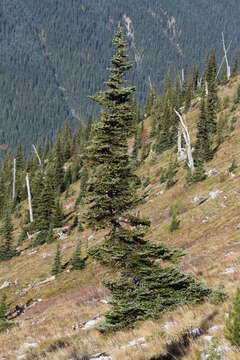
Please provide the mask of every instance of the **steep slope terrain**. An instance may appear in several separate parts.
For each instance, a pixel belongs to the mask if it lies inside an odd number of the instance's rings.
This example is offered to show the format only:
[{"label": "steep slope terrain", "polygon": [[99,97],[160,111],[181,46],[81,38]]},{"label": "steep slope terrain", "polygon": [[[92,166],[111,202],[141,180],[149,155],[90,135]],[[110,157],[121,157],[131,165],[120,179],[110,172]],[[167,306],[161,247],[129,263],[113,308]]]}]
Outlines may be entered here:
[{"label": "steep slope terrain", "polygon": [[[0,295],[5,291],[12,311],[17,305],[27,304],[24,313],[12,320],[16,326],[0,335],[0,354],[5,359],[87,359],[94,358],[117,359],[200,359],[201,353],[209,350],[212,344],[232,360],[238,359],[239,353],[233,352],[223,336],[226,315],[232,295],[239,283],[239,202],[240,106],[233,103],[240,81],[239,77],[230,81],[226,87],[219,87],[218,93],[222,106],[218,117],[225,115],[226,137],[215,156],[207,165],[207,179],[186,188],[184,179],[186,171],[182,163],[178,171],[176,184],[168,190],[160,183],[159,170],[167,167],[169,156],[168,150],[160,155],[149,155],[137,171],[143,182],[149,175],[150,183],[140,190],[146,193],[145,202],[136,209],[142,214],[150,218],[152,223],[146,238],[157,243],[162,240],[169,248],[183,248],[186,254],[179,262],[178,266],[186,272],[192,272],[210,287],[215,288],[220,284],[224,285],[229,298],[224,304],[218,304],[209,302],[199,305],[183,307],[170,313],[163,314],[158,320],[141,322],[132,330],[127,330],[108,335],[101,335],[93,326],[101,319],[108,308],[109,294],[101,284],[101,277],[110,278],[118,275],[89,259],[84,270],[71,272],[67,270],[55,278],[50,275],[51,267],[55,253],[56,243],[48,244],[35,248],[28,248],[29,240],[24,241],[20,256],[0,265]],[[63,263],[67,264],[75,248],[77,239],[81,237],[81,251],[84,256],[87,248],[94,244],[103,242],[103,234],[85,230],[79,234],[75,228],[65,235],[61,234],[60,244],[62,249]],[[64,208],[66,226],[72,225],[74,213],[73,208],[79,189],[78,181],[61,198]],[[196,98],[192,107],[186,116],[192,139],[194,139],[197,119],[199,114],[199,103]],[[180,228],[171,234],[168,230],[170,219],[170,205],[179,211]],[[144,123],[145,140],[149,141],[151,119],[146,119]],[[19,236],[19,219],[15,218],[14,240]],[[234,172],[228,171],[235,157],[236,163]],[[78,213],[80,222],[85,209],[82,205]],[[23,212],[27,204],[21,204]]]},{"label": "steep slope terrain", "polygon": [[240,35],[238,29],[239,5],[237,0],[227,1],[192,1],[176,0],[170,1],[145,0],[141,1],[113,0],[79,1],[49,0],[2,0],[0,12],[1,19],[0,42],[1,49],[0,72],[0,86],[1,90],[0,103],[0,142],[14,147],[20,139],[28,152],[32,142],[47,136],[53,139],[57,129],[68,119],[74,127],[74,119],[85,118],[89,115],[95,114],[96,110],[86,97],[96,91],[107,75],[103,71],[108,65],[108,59],[111,52],[111,39],[118,20],[122,22],[126,31],[132,58],[136,65],[131,81],[137,85],[139,101],[143,102],[150,83],[154,83],[158,89],[162,87],[164,75],[170,67],[175,72],[180,70],[183,65],[190,67],[205,56],[206,48],[215,47],[219,63],[222,57],[221,32],[225,32],[227,44],[232,40],[230,59],[238,48]]}]

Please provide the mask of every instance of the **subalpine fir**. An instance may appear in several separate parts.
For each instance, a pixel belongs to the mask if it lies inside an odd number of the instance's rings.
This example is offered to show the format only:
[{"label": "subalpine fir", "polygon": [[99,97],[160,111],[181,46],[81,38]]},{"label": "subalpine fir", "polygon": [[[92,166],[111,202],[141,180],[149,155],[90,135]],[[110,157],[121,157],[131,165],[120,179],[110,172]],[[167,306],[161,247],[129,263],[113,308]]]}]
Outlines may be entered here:
[{"label": "subalpine fir", "polygon": [[11,259],[16,253],[16,251],[14,251],[12,242],[13,242],[12,234],[13,232],[13,226],[11,221],[11,217],[9,211],[8,211],[5,217],[3,226],[2,231],[2,239],[0,245],[0,262],[2,259],[2,261]]},{"label": "subalpine fir", "polygon": [[200,162],[202,162],[210,160],[212,154],[211,147],[211,135],[209,132],[208,126],[208,122],[206,110],[206,102],[204,94],[201,99],[199,120],[197,126],[197,139],[195,147],[194,155],[194,159],[196,164]]},{"label": "subalpine fir", "polygon": [[208,296],[211,292],[206,286],[196,281],[192,276],[183,274],[175,265],[162,268],[154,260],[159,259],[175,262],[181,254],[177,251],[170,252],[163,244],[152,244],[143,238],[150,224],[149,220],[131,214],[138,201],[135,185],[136,179],[128,155],[128,135],[132,122],[132,113],[129,103],[134,87],[124,85],[123,76],[131,67],[126,55],[126,45],[123,38],[122,29],[119,24],[113,43],[117,51],[113,54],[109,80],[106,83],[107,89],[92,98],[105,108],[99,121],[94,128],[90,145],[87,152],[87,163],[89,167],[88,195],[89,207],[86,217],[86,223],[93,229],[97,230],[104,229],[108,230],[103,243],[89,249],[89,254],[104,265],[110,266],[121,273],[118,280],[107,281],[103,282],[112,292],[112,306],[106,315],[106,320],[100,327],[100,331],[117,330],[126,326],[133,326],[136,321],[159,316],[164,311],[173,309],[177,306],[189,303],[198,303]]},{"label": "subalpine fir", "polygon": [[5,330],[10,327],[11,327],[12,324],[8,322],[7,318],[8,308],[7,302],[7,298],[6,294],[3,294],[0,299],[0,332],[4,331]]},{"label": "subalpine fir", "polygon": [[82,241],[78,240],[77,246],[74,254],[70,262],[70,268],[72,271],[75,270],[82,270],[84,268],[85,264],[85,258],[84,260],[81,256],[81,242]]},{"label": "subalpine fir", "polygon": [[208,130],[211,135],[212,133],[212,135],[216,133],[217,125],[217,104],[218,100],[217,93],[217,72],[215,55],[213,50],[211,50],[208,62],[206,74],[206,80],[208,88],[207,101],[207,116]]},{"label": "subalpine fir", "polygon": [[63,270],[63,268],[61,262],[61,254],[60,245],[61,244],[57,243],[56,252],[53,263],[51,271],[51,274],[57,276],[55,275],[59,275]]}]

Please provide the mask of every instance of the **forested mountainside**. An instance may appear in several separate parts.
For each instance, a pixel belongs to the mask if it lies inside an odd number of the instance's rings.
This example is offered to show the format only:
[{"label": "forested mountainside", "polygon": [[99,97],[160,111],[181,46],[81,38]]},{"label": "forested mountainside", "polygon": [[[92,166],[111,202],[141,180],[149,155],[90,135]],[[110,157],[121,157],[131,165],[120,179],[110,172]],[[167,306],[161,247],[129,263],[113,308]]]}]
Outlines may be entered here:
[{"label": "forested mountainside", "polygon": [[44,140],[48,135],[51,141],[58,130],[67,119],[73,127],[80,118],[85,119],[92,114],[96,114],[96,107],[88,100],[88,95],[94,93],[106,77],[106,69],[112,48],[111,39],[118,20],[124,25],[130,49],[131,58],[136,65],[130,79],[137,87],[137,97],[142,102],[151,83],[161,90],[167,69],[171,68],[173,73],[180,70],[183,65],[191,68],[195,61],[201,65],[208,48],[215,47],[218,63],[222,57],[221,32],[224,31],[227,44],[232,40],[230,55],[231,60],[240,42],[240,35],[238,23],[240,12],[238,0],[213,0],[192,1],[188,0],[141,0],[96,0],[92,1],[82,0],[2,0],[0,6],[0,46],[1,50],[0,61],[0,143],[5,143],[13,147],[21,140],[25,150],[29,151],[30,144],[38,139]]}]

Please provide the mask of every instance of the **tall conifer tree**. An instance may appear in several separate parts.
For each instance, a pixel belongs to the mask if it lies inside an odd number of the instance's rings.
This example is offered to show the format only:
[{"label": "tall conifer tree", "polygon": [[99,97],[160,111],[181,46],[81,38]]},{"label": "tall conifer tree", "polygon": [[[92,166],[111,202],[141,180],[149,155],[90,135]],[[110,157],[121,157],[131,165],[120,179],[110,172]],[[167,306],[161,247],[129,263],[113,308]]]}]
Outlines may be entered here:
[{"label": "tall conifer tree", "polygon": [[132,67],[131,63],[127,61],[127,57],[125,53],[126,45],[122,37],[122,28],[119,26],[113,43],[117,49],[112,59],[112,65],[109,79],[106,83],[108,89],[91,98],[106,108],[94,130],[92,142],[88,150],[88,162],[89,168],[94,168],[94,172],[90,178],[88,189],[88,194],[90,201],[90,205],[87,217],[89,225],[95,228],[104,228],[109,226],[115,229],[119,226],[119,217],[133,206],[135,202],[135,195],[129,185],[133,179],[132,169],[128,157],[128,145],[127,141],[129,130],[132,124],[132,114],[131,107],[129,103],[130,97],[136,88],[129,86],[124,86],[123,75]]},{"label": "tall conifer tree", "polygon": [[237,52],[234,57],[234,60],[232,73],[232,77],[236,77],[234,76],[238,75],[238,66],[239,64]]},{"label": "tall conifer tree", "polygon": [[215,55],[213,48],[210,53],[210,57],[209,58],[207,71],[206,78],[208,86],[207,105],[208,130],[210,134],[214,134],[216,133],[217,125],[217,116],[216,111],[218,99],[217,96],[217,81],[216,77],[217,75],[217,71]]},{"label": "tall conifer tree", "polygon": [[195,148],[194,159],[197,163],[209,160],[211,155],[210,142],[208,129],[207,118],[205,103],[205,96],[202,96],[200,107],[200,114],[198,123],[197,128],[197,139]]},{"label": "tall conifer tree", "polygon": [[138,319],[144,319],[156,316],[162,311],[186,303],[200,301],[211,293],[203,284],[194,280],[191,276],[183,274],[178,268],[174,267],[163,268],[154,263],[154,259],[158,258],[172,260],[175,252],[171,252],[161,244],[152,244],[144,239],[146,228],[150,226],[150,221],[128,213],[137,203],[136,188],[133,184],[136,178],[132,170],[128,155],[128,144],[127,139],[132,120],[132,112],[128,101],[135,88],[128,86],[124,86],[123,75],[130,69],[131,65],[127,60],[125,52],[125,43],[122,36],[122,30],[120,24],[113,42],[116,47],[116,51],[112,59],[112,66],[110,70],[110,77],[106,84],[108,88],[93,99],[106,108],[95,128],[87,154],[87,160],[91,173],[88,185],[88,196],[90,204],[86,217],[88,225],[93,229],[109,229],[102,244],[94,246],[88,250],[89,254],[102,263],[120,270],[120,279],[111,281],[105,281],[104,284],[112,291],[113,297],[111,302],[112,306],[106,316],[106,320],[100,327],[100,331],[115,330],[131,325]]},{"label": "tall conifer tree", "polygon": [[12,247],[12,238],[13,226],[11,220],[11,218],[9,213],[8,211],[5,217],[3,226],[2,231],[2,241],[0,247],[0,260],[7,260],[11,258],[15,255],[15,252]]}]

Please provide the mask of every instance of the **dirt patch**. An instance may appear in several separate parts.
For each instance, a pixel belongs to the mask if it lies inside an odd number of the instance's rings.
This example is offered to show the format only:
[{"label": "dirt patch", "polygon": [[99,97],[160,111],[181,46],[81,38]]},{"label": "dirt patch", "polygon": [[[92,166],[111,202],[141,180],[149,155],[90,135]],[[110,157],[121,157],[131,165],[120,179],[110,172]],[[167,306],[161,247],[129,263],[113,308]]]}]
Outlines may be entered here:
[{"label": "dirt patch", "polygon": [[182,262],[180,266],[181,270],[184,271],[184,272],[194,268],[197,268],[198,271],[200,271],[205,268],[205,266],[209,261],[209,257],[204,255],[199,255],[201,256],[192,257],[194,256],[186,256]]},{"label": "dirt patch", "polygon": [[93,286],[88,286],[80,289],[76,291],[67,293],[65,295],[40,302],[28,309],[26,309],[24,313],[17,318],[20,320],[25,320],[37,316],[41,314],[48,309],[54,306],[64,304],[69,302],[73,303],[73,302],[79,305],[85,302],[93,303],[109,296],[109,292],[104,288]]}]

